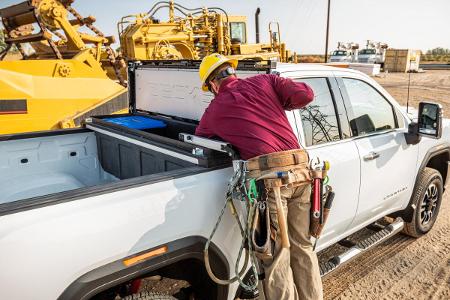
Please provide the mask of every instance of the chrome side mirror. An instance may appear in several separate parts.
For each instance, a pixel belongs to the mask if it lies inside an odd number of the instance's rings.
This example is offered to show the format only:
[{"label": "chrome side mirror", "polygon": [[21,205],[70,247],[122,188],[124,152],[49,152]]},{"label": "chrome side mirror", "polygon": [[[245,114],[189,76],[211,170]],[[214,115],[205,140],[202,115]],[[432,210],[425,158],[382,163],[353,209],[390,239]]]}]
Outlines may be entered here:
[{"label": "chrome side mirror", "polygon": [[418,125],[418,134],[423,136],[427,136],[432,138],[439,139],[442,134],[442,106],[439,104],[427,102],[419,102]]}]

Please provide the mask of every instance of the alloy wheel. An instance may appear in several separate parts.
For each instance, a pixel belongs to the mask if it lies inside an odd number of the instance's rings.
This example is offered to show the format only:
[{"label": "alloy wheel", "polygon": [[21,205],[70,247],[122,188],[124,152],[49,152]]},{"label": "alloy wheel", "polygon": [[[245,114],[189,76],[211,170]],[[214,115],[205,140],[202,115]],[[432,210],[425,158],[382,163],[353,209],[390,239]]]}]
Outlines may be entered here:
[{"label": "alloy wheel", "polygon": [[420,209],[421,224],[424,225],[428,224],[433,218],[437,207],[437,204],[439,195],[438,188],[435,183],[431,183],[427,188],[426,192],[422,201]]}]

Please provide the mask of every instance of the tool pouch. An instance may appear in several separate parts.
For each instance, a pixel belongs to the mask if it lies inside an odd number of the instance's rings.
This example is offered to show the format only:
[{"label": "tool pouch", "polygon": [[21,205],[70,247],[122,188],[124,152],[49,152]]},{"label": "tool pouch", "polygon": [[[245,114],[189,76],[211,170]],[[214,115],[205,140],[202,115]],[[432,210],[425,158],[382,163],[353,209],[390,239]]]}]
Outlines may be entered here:
[{"label": "tool pouch", "polygon": [[[320,218],[315,218],[311,215],[310,228],[310,235],[317,239],[321,236],[322,231],[327,221],[332,203],[334,196],[334,192],[333,193],[330,188],[330,190],[326,195],[326,199],[325,204],[323,210],[323,221],[324,222],[320,223]],[[320,200],[323,201],[323,199]]]},{"label": "tool pouch", "polygon": [[253,247],[255,255],[257,258],[263,261],[272,260],[272,248],[270,228],[270,219],[269,208],[266,202],[258,202],[258,207],[256,210],[251,230],[251,240]]},{"label": "tool pouch", "polygon": [[320,224],[320,219],[318,218],[311,218],[310,227],[310,235],[317,239],[318,238],[319,238],[326,223],[330,209],[324,209],[323,212],[323,222],[324,223]]}]

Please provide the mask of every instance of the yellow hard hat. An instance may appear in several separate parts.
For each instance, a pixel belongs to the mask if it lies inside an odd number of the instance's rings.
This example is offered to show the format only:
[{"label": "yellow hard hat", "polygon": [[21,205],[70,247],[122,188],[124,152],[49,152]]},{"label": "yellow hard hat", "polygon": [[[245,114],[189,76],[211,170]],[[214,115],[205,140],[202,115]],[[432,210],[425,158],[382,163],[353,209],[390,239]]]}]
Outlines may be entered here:
[{"label": "yellow hard hat", "polygon": [[205,57],[204,57],[200,65],[199,70],[199,74],[202,85],[202,90],[206,92],[208,88],[206,81],[211,74],[219,67],[225,63],[229,63],[232,67],[236,69],[238,65],[238,60],[234,59],[230,59],[218,53],[214,53]]}]

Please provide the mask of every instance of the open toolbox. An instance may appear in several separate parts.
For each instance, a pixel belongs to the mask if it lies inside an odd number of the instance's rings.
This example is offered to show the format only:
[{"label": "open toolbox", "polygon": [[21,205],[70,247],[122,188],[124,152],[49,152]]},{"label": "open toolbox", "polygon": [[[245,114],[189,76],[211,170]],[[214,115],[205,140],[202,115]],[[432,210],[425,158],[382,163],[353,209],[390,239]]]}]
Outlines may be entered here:
[{"label": "open toolbox", "polygon": [[[141,61],[128,63],[129,102],[130,107],[129,114],[95,116],[85,120],[85,127],[97,132],[98,150],[102,165],[109,172],[115,175],[120,174],[120,178],[171,170],[188,166],[215,167],[231,166],[231,159],[239,158],[230,145],[224,142],[194,136],[195,130],[202,115],[212,99],[212,95],[201,90],[198,81],[198,71],[199,61],[182,61],[178,62],[168,61]],[[121,171],[121,165],[123,160],[133,160],[136,167]],[[261,72],[267,72],[264,68]]]}]

